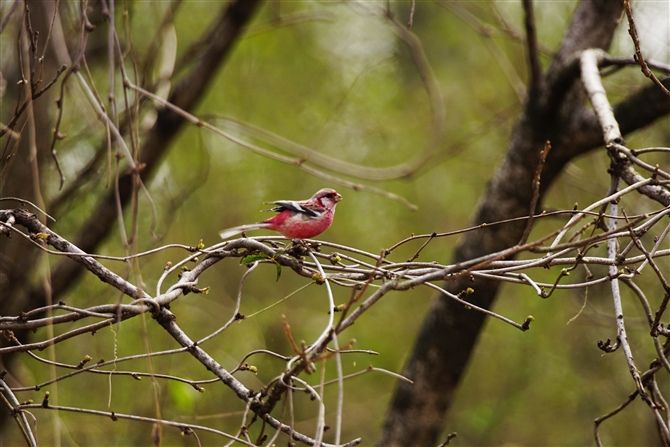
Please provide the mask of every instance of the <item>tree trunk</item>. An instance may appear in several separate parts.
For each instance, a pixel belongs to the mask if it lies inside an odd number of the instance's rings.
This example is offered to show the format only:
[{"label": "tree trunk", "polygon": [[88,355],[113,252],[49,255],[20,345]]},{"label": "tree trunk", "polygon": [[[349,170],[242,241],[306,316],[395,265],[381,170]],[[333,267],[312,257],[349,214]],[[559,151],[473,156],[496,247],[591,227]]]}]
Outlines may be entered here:
[{"label": "tree trunk", "polygon": [[[580,71],[574,57],[579,51],[590,48],[608,49],[623,10],[623,2],[608,0],[584,0],[578,7],[550,66],[540,79],[531,79],[528,99],[523,114],[513,131],[507,153],[479,204],[472,225],[528,215],[533,193],[532,182],[546,141],[550,141],[552,146],[541,177],[540,201],[548,188],[572,158],[602,145],[602,134],[592,111],[585,108],[585,96],[579,80]],[[390,405],[379,446],[433,446],[439,443],[438,437],[445,426],[445,418],[486,318],[482,313],[469,310],[444,295],[436,297],[426,316],[403,374],[412,380],[413,384],[400,382]],[[522,237],[527,222],[518,222],[486,228],[466,234],[460,243],[453,259],[455,263],[475,258],[514,246]],[[670,100],[651,84],[615,108],[623,132],[629,132],[650,123],[670,110]],[[475,291],[467,300],[489,310],[495,301],[500,282],[464,279],[443,285],[450,292],[456,294],[471,286]],[[643,97],[650,101],[655,111],[641,120],[629,113],[631,106]]]}]

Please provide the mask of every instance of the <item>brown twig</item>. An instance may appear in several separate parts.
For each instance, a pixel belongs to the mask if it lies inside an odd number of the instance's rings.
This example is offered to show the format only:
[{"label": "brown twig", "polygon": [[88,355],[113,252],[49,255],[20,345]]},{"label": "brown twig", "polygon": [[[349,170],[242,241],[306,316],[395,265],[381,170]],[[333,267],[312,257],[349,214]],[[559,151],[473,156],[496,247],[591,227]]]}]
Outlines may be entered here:
[{"label": "brown twig", "polygon": [[670,97],[670,92],[650,70],[642,55],[639,39],[629,0],[624,0],[624,8],[628,19],[629,27],[628,31],[633,41],[635,48],[635,58],[640,66],[643,73],[646,77],[651,79],[654,84],[659,87],[664,94]]},{"label": "brown twig", "polygon": [[539,163],[535,173],[532,186],[533,194],[530,206],[528,221],[521,239],[518,245],[522,245],[526,243],[531,231],[535,213],[540,194],[540,180],[542,171],[548,154],[551,148],[551,143],[547,141],[541,153]]},{"label": "brown twig", "polygon": [[528,96],[535,99],[540,91],[540,85],[542,78],[541,68],[539,58],[535,20],[532,0],[523,0],[523,6],[525,15],[524,22],[526,33],[526,38],[527,54],[528,58],[530,75]]},{"label": "brown twig", "polygon": [[4,136],[8,132],[10,132],[14,128],[20,117],[26,109],[31,101],[33,101],[43,95],[47,90],[53,86],[60,76],[67,68],[64,64],[56,72],[53,79],[44,87],[38,90],[34,91],[31,96],[27,99],[19,106],[11,119],[6,126],[0,129],[0,137]]}]

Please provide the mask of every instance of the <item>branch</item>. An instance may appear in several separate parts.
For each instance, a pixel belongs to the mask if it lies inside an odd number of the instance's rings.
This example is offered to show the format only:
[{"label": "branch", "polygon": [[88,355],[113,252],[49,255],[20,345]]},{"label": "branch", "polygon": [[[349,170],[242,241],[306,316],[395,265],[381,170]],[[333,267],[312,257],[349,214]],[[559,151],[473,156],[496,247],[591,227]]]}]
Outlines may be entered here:
[{"label": "branch", "polygon": [[542,81],[542,77],[537,40],[534,13],[532,0],[523,0],[523,6],[525,14],[525,19],[526,39],[529,70],[530,72],[529,90],[528,97],[537,97],[540,91],[540,84]]},{"label": "branch", "polygon": [[102,281],[111,285],[133,299],[142,298],[149,298],[149,295],[114,273],[109,270],[78,247],[61,237],[40,222],[33,214],[21,209],[15,209],[11,210],[0,210],[0,222],[6,222],[10,216],[14,218],[16,223],[25,227],[33,237],[44,241],[55,248],[64,253],[74,255],[69,257],[96,275]]},{"label": "branch", "polygon": [[[540,189],[540,204],[545,193],[575,153],[582,153],[597,146],[599,142],[589,147],[575,142],[574,137],[578,132],[578,125],[571,129],[575,111],[582,107],[584,99],[579,81],[579,68],[569,63],[576,53],[589,48],[608,48],[622,12],[622,5],[617,2],[601,0],[585,0],[580,3],[543,79],[540,99],[526,104],[523,114],[514,129],[505,159],[499,166],[479,204],[472,225],[500,221],[525,215],[532,200],[532,184],[541,149],[547,140],[552,142],[552,150],[547,159]],[[415,382],[413,386],[400,384],[393,399],[379,446],[401,446],[438,445],[437,439],[444,427],[444,419],[474,347],[484,321],[483,314],[466,310],[459,304],[445,296],[441,296],[433,302],[426,316],[403,374]],[[498,227],[491,227],[463,236],[453,260],[459,262],[476,258],[514,246],[522,237],[527,220]],[[467,300],[480,307],[489,308],[495,301],[499,285],[497,281],[477,280],[474,294]],[[472,286],[467,277],[445,285],[445,290],[455,294]]]},{"label": "branch", "polygon": [[6,406],[10,410],[10,414],[14,417],[29,447],[37,447],[38,444],[34,434],[24,412],[18,411],[16,410],[20,403],[12,391],[0,376],[0,387],[1,395]]},{"label": "branch", "polygon": [[[316,445],[315,440],[299,433],[294,431],[292,427],[284,424],[263,411],[263,406],[258,395],[254,394],[236,379],[208,354],[189,338],[175,323],[176,318],[171,312],[164,308],[155,316],[156,321],[182,346],[187,348],[188,352],[204,365],[207,369],[213,373],[235,392],[238,397],[244,401],[251,403],[251,410],[260,415],[269,425],[286,433],[290,434],[292,438],[308,445]],[[344,445],[353,446],[358,444],[362,441],[358,438]],[[330,444],[320,443],[325,447],[337,447]]]},{"label": "branch", "polygon": [[639,38],[637,32],[635,23],[630,5],[630,0],[624,0],[624,8],[628,19],[629,27],[628,31],[633,41],[635,49],[635,59],[639,64],[645,76],[651,79],[654,84],[666,95],[670,98],[670,92],[658,79],[649,68],[642,55]]},{"label": "branch", "polygon": [[604,140],[607,146],[613,143],[622,143],[623,141],[618,123],[615,118],[600,79],[598,67],[608,57],[604,51],[596,49],[590,49],[581,52],[580,63],[581,75],[582,81],[601,126]]},{"label": "branch", "polygon": [[[212,38],[203,56],[191,70],[175,87],[169,101],[184,110],[191,110],[206,92],[219,67],[230,53],[244,26],[249,22],[261,3],[257,0],[238,0],[229,4],[227,8],[222,8],[221,13],[211,26],[208,32]],[[141,179],[147,180],[159,165],[160,158],[165,154],[184,123],[184,119],[169,109],[163,109],[158,115],[156,122],[145,138],[140,154],[144,168],[139,174]],[[79,238],[74,244],[85,252],[95,252],[96,248],[111,231],[117,220],[117,195],[112,191],[103,198],[96,208],[90,211],[91,218],[82,225],[78,232]],[[76,281],[83,271],[74,263],[61,263],[52,274],[52,293],[55,300]],[[120,207],[125,207],[132,197],[137,173],[132,171],[120,176],[118,180],[118,196]],[[43,290],[39,287],[27,293],[40,306],[45,301]]]}]

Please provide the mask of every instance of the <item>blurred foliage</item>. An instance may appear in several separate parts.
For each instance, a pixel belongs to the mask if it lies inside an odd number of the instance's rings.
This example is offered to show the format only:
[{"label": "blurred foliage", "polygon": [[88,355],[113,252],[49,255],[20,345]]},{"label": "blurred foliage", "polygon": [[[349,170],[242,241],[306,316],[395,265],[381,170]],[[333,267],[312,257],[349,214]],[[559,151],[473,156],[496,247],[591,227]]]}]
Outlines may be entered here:
[{"label": "blurred foliage", "polygon": [[[151,214],[146,198],[140,198],[140,251],[170,243],[214,245],[220,229],[264,219],[262,201],[307,198],[320,187],[336,187],[343,196],[334,225],[321,238],[376,253],[410,235],[463,229],[502,155],[521,101],[486,42],[498,49],[522,81],[526,78],[524,45],[499,32],[485,37],[454,11],[462,8],[494,30],[499,16],[521,30],[520,4],[507,2],[417,2],[412,31],[419,37],[443,95],[446,117],[443,140],[424,166],[406,178],[366,183],[402,195],[419,207],[415,213],[400,203],[368,192],[356,192],[311,176],[291,165],[270,160],[196,127],[184,129],[148,187],[158,210],[158,241],[150,236]],[[373,168],[398,165],[427,150],[431,132],[431,108],[407,46],[397,38],[387,20],[368,11],[384,5],[302,1],[267,3],[218,76],[195,114],[244,137],[245,130],[225,118],[240,120],[339,159]],[[489,320],[452,410],[445,433],[459,432],[450,445],[593,445],[592,420],[618,406],[634,388],[620,352],[604,357],[595,342],[616,336],[607,288],[590,288],[585,309],[571,322],[586,298],[582,292],[558,292],[544,301],[529,288],[507,285],[494,310],[519,322],[531,313],[536,319],[528,333],[519,332],[496,320]],[[81,375],[21,396],[39,402],[47,389],[54,403],[200,423],[231,431],[240,423],[244,406],[220,383],[207,384],[202,394],[183,382],[125,376]],[[291,355],[280,315],[286,315],[296,340],[313,340],[327,320],[324,287],[313,285],[269,310],[235,325],[211,342],[207,349],[228,370],[249,350],[265,348]],[[356,354],[343,357],[346,374],[372,365],[400,372],[433,293],[424,288],[384,297],[340,341],[356,339],[356,348],[375,350],[379,356]],[[184,296],[171,306],[180,324],[194,340],[209,334],[230,318],[244,266],[228,259],[203,275],[198,286],[211,286],[210,294]],[[57,345],[56,360],[76,364],[88,353],[105,359],[178,347],[146,316]],[[149,445],[152,425],[125,421],[106,423],[95,417],[63,413],[51,424],[39,423],[38,434],[43,445]],[[374,443],[396,380],[388,375],[369,373],[346,382],[343,439],[362,436],[366,446]],[[601,196],[609,186],[607,155],[601,150],[571,163],[546,200],[545,209],[571,208],[576,201],[582,206]],[[58,151],[69,178],[103,147],[100,123],[73,100],[65,110],[62,127],[69,135]],[[274,303],[309,281],[285,271],[278,283],[273,265],[262,265],[245,283],[241,314],[249,315]],[[141,66],[169,2],[135,1],[117,5],[117,25],[121,30],[126,6],[135,58]],[[602,425],[603,440],[610,446],[652,445],[656,437],[648,413],[632,410]],[[178,61],[212,19],[220,3],[187,1],[174,14],[174,36]],[[101,169],[52,228],[71,239],[105,189],[108,173]],[[120,364],[118,370],[151,371],[195,380],[211,376],[186,353]],[[538,2],[536,6],[540,42],[551,48],[557,46],[574,6],[574,2]],[[153,291],[167,261],[177,262],[186,254],[174,248],[139,260],[141,279],[137,270],[107,261],[102,263]],[[89,274],[62,299],[81,308],[121,296]],[[248,361],[258,367],[258,376],[244,371],[237,376],[254,390],[272,377],[280,360],[257,355]],[[50,379],[56,371],[26,357],[17,378],[27,386]],[[670,145],[670,125],[666,122],[631,137],[635,146]],[[308,396],[295,395],[297,428],[309,434],[315,425],[315,405]],[[456,237],[432,241],[418,260],[448,263]],[[608,80],[608,94],[627,93],[645,81],[633,68]],[[656,356],[651,345],[635,345],[636,332],[645,332],[645,323],[628,318],[631,338],[641,368]],[[166,426],[162,445],[196,445],[195,440]],[[58,179],[52,164],[42,172],[45,196],[56,196]],[[101,254],[122,255],[124,251],[117,232],[99,249]],[[22,445],[21,437],[13,425],[0,436],[1,445]],[[395,19],[407,23],[409,2],[390,2]],[[107,67],[91,63],[92,76],[98,86],[106,85]],[[538,236],[558,226],[560,221],[541,221],[532,235]],[[304,13],[306,21],[283,25],[277,18]],[[417,241],[394,255],[398,259],[411,256],[421,243]],[[221,444],[221,439],[200,432],[201,445]],[[335,288],[336,304],[348,301],[349,291]],[[638,304],[628,295],[627,313],[635,316]],[[542,272],[545,281],[553,282],[560,268]],[[336,388],[325,394],[334,409]],[[614,54],[627,46],[620,36]],[[3,34],[3,51],[13,43]],[[75,8],[74,3],[64,2],[61,8]],[[327,422],[334,425],[334,414],[327,414]],[[329,360],[328,379],[335,376]],[[319,373],[308,379],[317,384]]]}]

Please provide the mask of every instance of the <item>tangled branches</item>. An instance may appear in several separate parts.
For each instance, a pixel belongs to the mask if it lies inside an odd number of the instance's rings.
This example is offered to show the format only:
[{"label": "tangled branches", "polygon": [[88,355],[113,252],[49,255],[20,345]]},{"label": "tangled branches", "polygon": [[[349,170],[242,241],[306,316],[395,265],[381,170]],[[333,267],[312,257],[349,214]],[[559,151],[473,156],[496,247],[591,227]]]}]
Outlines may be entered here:
[{"label": "tangled branches", "polygon": [[[29,7],[25,6],[20,35],[23,61],[15,111],[1,131],[18,142],[18,129],[26,127],[32,132],[53,128],[50,145],[31,143],[31,154],[49,147],[62,188],[66,180],[55,155],[64,134],[63,109],[78,103],[64,94],[66,86],[78,92],[87,110],[103,124],[95,157],[80,168],[75,180],[45,208],[53,214],[106,165],[109,190],[101,192],[99,206],[87,209],[88,222],[75,232],[79,238],[74,243],[56,233],[25,209],[0,209],[0,237],[24,238],[44,253],[43,259],[70,258],[44,276],[44,284],[23,283],[26,296],[41,288],[49,295],[49,279],[75,284],[75,262],[121,297],[89,305],[79,293],[66,301],[30,307],[0,318],[1,354],[21,356],[27,364],[45,364],[54,372],[47,378],[27,375],[22,384],[9,372],[0,373],[1,400],[15,420],[28,445],[37,445],[37,422],[45,413],[72,412],[113,421],[124,419],[153,424],[159,440],[161,427],[174,427],[191,437],[208,433],[242,445],[273,445],[277,439],[309,445],[357,445],[362,439],[342,440],[344,427],[354,416],[343,410],[345,380],[361,374],[387,374],[407,384],[413,380],[371,365],[345,376],[342,357],[375,354],[340,342],[354,324],[367,324],[364,315],[390,293],[428,287],[470,312],[480,312],[525,333],[533,324],[533,316],[505,315],[474,303],[471,295],[485,281],[505,282],[546,299],[563,290],[589,290],[598,285],[609,285],[612,302],[611,339],[598,343],[604,354],[622,352],[633,388],[619,408],[594,420],[595,438],[600,445],[599,426],[639,396],[656,424],[661,442],[670,447],[668,403],[657,378],[670,372],[667,309],[670,298],[667,270],[670,194],[668,168],[648,162],[647,153],[670,153],[668,148],[631,149],[625,144],[600,79],[600,69],[640,63],[649,77],[649,67],[668,72],[668,67],[644,60],[636,41],[636,60],[612,58],[600,50],[584,50],[567,45],[556,82],[551,82],[547,110],[537,121],[552,121],[570,83],[584,87],[597,118],[595,139],[582,137],[575,154],[605,143],[611,162],[609,191],[589,206],[559,211],[537,212],[541,168],[536,173],[530,210],[505,214],[519,217],[479,225],[456,232],[414,235],[377,254],[352,247],[317,241],[286,241],[276,237],[241,238],[209,246],[172,244],[126,257],[97,255],[99,245],[118,221],[123,244],[136,254],[140,197],[154,206],[146,185],[179,130],[186,124],[322,179],[412,204],[395,195],[339,176],[373,180],[406,178],[439,158],[446,117],[439,85],[418,38],[403,27],[388,10],[371,5],[357,6],[384,21],[408,48],[431,107],[430,138],[416,158],[388,168],[360,167],[345,160],[335,159],[235,118],[226,121],[237,130],[232,132],[194,115],[194,107],[205,95],[212,78],[248,25],[260,2],[231,1],[175,65],[171,46],[158,43],[172,23],[173,9],[167,11],[142,68],[129,62],[134,54],[132,38],[124,45],[116,32],[114,3],[102,2],[101,20],[108,21],[109,99],[83,68],[89,33],[94,32],[87,16],[89,9],[82,7],[72,29],[80,33],[74,59],[67,50],[60,52],[54,69],[43,69]],[[282,336],[291,348],[284,350],[246,339],[243,354],[234,354],[235,365],[227,368],[216,346],[240,343],[234,327],[248,328],[250,317],[239,312],[248,296],[243,287],[246,281],[259,280],[256,267],[265,263],[303,278],[324,296],[320,317],[328,316],[308,342],[297,342],[296,332],[308,324],[271,315],[284,323]],[[124,413],[111,411],[111,388],[114,375],[184,384],[202,393],[206,383],[244,408],[234,429],[184,422],[182,408],[150,418],[137,409]],[[202,336],[183,323],[188,311],[181,305],[185,296],[210,293],[204,274],[221,268],[232,257],[248,267],[238,286],[234,308],[217,320],[217,328]],[[515,223],[527,228],[503,250],[451,265],[440,258],[426,263],[424,249],[445,237]],[[38,352],[104,329],[114,330],[114,359],[96,361],[88,354],[74,361],[46,360]],[[92,405],[78,406],[73,395],[65,395],[63,405],[51,393],[58,384],[96,375],[109,378],[110,402],[105,412]],[[143,353],[117,357],[117,332],[137,321],[144,323],[146,337],[179,344],[173,349],[152,348],[146,339]],[[544,86],[532,14],[527,17],[531,80],[527,92],[520,81],[514,86],[521,101],[539,96]],[[158,256],[168,249],[182,249],[189,254],[160,271],[137,268],[124,276],[102,262],[125,263]],[[645,369],[631,335],[627,305],[641,308],[648,331],[642,343],[653,346],[656,356]],[[33,103],[60,82],[56,125],[35,126]],[[546,138],[563,137],[564,151],[572,142],[570,133],[594,123],[588,111],[574,126],[530,132],[529,148],[538,150]],[[196,380],[171,370],[153,369],[152,358],[174,358],[190,356],[205,379]],[[296,392],[302,392],[315,402],[314,427],[305,427],[297,413]],[[269,358],[280,365],[264,372],[253,389],[244,375],[259,372],[250,359]],[[630,132],[665,114],[660,107],[641,120],[622,124]],[[2,173],[10,171],[8,160],[18,153],[19,143],[5,144]],[[453,293],[444,284],[466,278],[470,285]],[[628,99],[621,104],[640,113],[653,108]],[[125,234],[124,209],[133,208],[130,236]],[[21,397],[49,388],[37,404]],[[561,268],[551,281],[539,273],[553,267]],[[52,23],[61,23],[52,4],[46,3]],[[326,397],[325,388],[338,388],[334,405]],[[509,183],[510,190],[529,189],[530,182]],[[337,302],[333,289],[345,290],[349,300]],[[55,32],[56,47],[67,49],[66,38]],[[334,415],[335,427],[327,433],[326,411]],[[152,293],[145,287],[142,274],[157,285]],[[637,298],[637,303],[626,303],[625,287]],[[584,279],[567,281],[573,271],[584,272]],[[147,368],[126,366],[134,360],[146,361]],[[584,36],[571,36],[567,41],[586,41],[600,47]],[[598,31],[597,26],[573,26],[574,30]],[[160,73],[144,81],[138,72]],[[164,54],[167,61],[159,68],[157,54]],[[16,334],[34,331],[29,341]],[[122,87],[118,104],[115,78]],[[310,13],[293,19],[320,18]],[[326,381],[326,365],[335,379]],[[669,81],[652,78],[658,87]],[[400,256],[401,248],[414,254]],[[41,179],[32,178],[37,190]],[[172,79],[173,70],[182,74]]]},{"label": "tangled branches", "polygon": [[[200,390],[200,382],[154,372],[117,371],[117,365],[143,355],[123,357],[86,366],[91,358],[84,358],[78,365],[57,363],[57,368],[70,371],[46,382],[27,387],[11,387],[1,382],[5,404],[15,417],[30,446],[34,444],[34,434],[25,414],[36,409],[53,409],[137,420],[175,426],[189,435],[205,430],[249,446],[271,437],[269,445],[283,432],[305,445],[323,445],[325,404],[321,384],[312,384],[301,376],[315,372],[316,364],[332,357],[336,360],[339,390],[334,445],[357,445],[360,438],[341,444],[343,384],[341,357],[356,350],[338,344],[338,338],[369,309],[391,291],[406,291],[422,286],[438,290],[474,312],[483,312],[524,332],[530,328],[533,316],[518,321],[468,302],[469,289],[450,295],[439,283],[469,276],[474,289],[481,277],[532,288],[541,298],[548,298],[557,290],[585,288],[610,283],[617,325],[615,342],[600,342],[601,349],[608,354],[622,348],[636,388],[628,402],[638,395],[646,402],[656,419],[662,439],[668,439],[665,399],[655,380],[660,370],[670,371],[668,360],[670,330],[664,325],[670,289],[658,259],[669,256],[670,249],[664,248],[670,224],[658,231],[670,214],[669,204],[644,214],[627,216],[618,203],[635,193],[645,193],[664,203],[670,176],[658,167],[648,167],[634,155],[647,151],[631,151],[618,143],[610,147],[613,160],[626,159],[626,165],[612,168],[613,187],[604,198],[582,209],[538,213],[526,222],[565,216],[568,222],[542,237],[480,258],[453,265],[416,261],[427,244],[455,233],[437,233],[412,236],[377,254],[327,242],[296,240],[286,244],[280,237],[241,238],[209,246],[177,246],[192,253],[176,264],[167,264],[152,295],[101,264],[97,258],[121,261],[129,260],[85,253],[41,223],[36,216],[23,209],[0,209],[0,233],[22,237],[53,256],[66,256],[83,265],[93,275],[130,298],[130,303],[109,303],[83,308],[61,303],[0,318],[0,332],[13,343],[0,349],[1,354],[22,352],[40,362],[48,362],[32,353],[69,339],[121,323],[148,312],[154,320],[182,348],[146,353],[146,358],[187,352],[212,374],[213,380],[222,382],[247,407],[237,435],[198,425],[49,404],[47,393],[42,404],[21,403],[17,396],[81,374],[125,374],[137,378],[148,375],[187,383]],[[284,331],[295,352],[291,356],[259,348],[247,353],[230,372],[207,353],[208,342],[247,317],[238,312],[244,296],[242,286],[260,263],[276,264],[278,272],[286,268],[325,287],[328,322],[314,342],[298,346],[285,319]],[[209,293],[209,288],[197,288],[201,274],[228,258],[238,258],[249,267],[239,285],[236,308],[225,323],[209,335],[194,342],[179,325],[169,305],[189,293]],[[645,372],[636,367],[626,333],[621,300],[620,283],[634,291],[647,316],[650,337],[659,356]],[[282,400],[292,406],[290,391],[303,390],[319,402],[318,421],[315,436],[298,432],[291,421],[286,421],[286,404],[277,417],[277,406]],[[236,377],[236,373],[254,370],[247,362],[251,355],[271,355],[284,361],[286,366],[259,390],[251,390]],[[22,344],[12,333],[29,329],[40,334],[44,328],[83,321],[85,324],[40,341]],[[636,283],[638,276],[651,270],[666,293],[661,300],[649,297]],[[619,190],[617,180],[635,165],[650,171],[651,175]],[[552,284],[533,279],[535,270],[564,266]],[[423,242],[414,255],[405,261],[394,260],[398,248],[418,241]],[[335,304],[332,286],[352,289],[348,303]],[[568,283],[562,280],[577,268],[587,271],[587,281]],[[249,429],[257,420],[264,423],[256,441],[251,440]],[[604,243],[607,248],[607,256],[590,255]],[[475,231],[484,226],[507,224],[505,220],[455,232]],[[169,245],[136,256],[152,256]],[[651,244],[645,240],[648,233],[656,234]],[[376,371],[396,375],[373,367],[360,373]],[[271,436],[266,432],[265,425],[276,429]],[[524,253],[524,260],[507,260]],[[596,265],[607,267],[594,273]],[[596,419],[596,428],[606,417]],[[196,261],[195,268],[184,268]],[[43,317],[48,309],[52,316]]]}]

